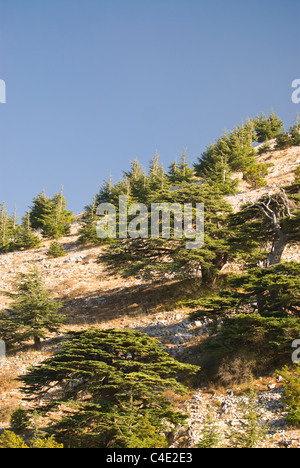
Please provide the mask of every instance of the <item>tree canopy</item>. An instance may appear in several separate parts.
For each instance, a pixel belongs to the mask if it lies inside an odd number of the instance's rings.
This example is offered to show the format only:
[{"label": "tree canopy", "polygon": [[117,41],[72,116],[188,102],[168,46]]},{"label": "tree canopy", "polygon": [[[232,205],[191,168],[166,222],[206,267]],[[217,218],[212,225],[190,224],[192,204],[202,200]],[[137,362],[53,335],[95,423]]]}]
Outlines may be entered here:
[{"label": "tree canopy", "polygon": [[[164,420],[175,425],[186,422],[187,416],[174,409],[171,402],[166,398],[165,390],[169,389],[180,394],[186,392],[186,388],[177,380],[199,371],[198,367],[180,363],[171,358],[156,340],[136,331],[111,329],[106,330],[91,329],[83,331],[70,332],[67,340],[60,351],[37,367],[33,368],[21,379],[25,385],[23,389],[29,399],[39,404],[38,410],[41,415],[49,412],[56,417],[56,423],[47,429],[50,433],[54,433],[57,440],[73,447],[97,448],[112,447],[132,447],[132,438],[138,438],[145,425],[158,437],[165,428]],[[55,386],[56,392],[52,394]]]}]

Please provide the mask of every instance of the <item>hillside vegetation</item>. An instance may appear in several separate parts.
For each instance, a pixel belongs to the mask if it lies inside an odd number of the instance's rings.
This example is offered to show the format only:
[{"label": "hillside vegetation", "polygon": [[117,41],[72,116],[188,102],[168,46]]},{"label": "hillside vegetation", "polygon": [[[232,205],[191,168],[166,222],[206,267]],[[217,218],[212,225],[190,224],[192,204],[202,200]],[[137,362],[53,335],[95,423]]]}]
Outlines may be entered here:
[{"label": "hillside vegetation", "polygon": [[[15,445],[35,448],[40,444],[55,448],[66,447],[142,448],[147,447],[267,447],[300,446],[300,408],[299,365],[292,362],[293,344],[300,336],[300,125],[299,120],[286,132],[280,119],[273,113],[268,117],[261,115],[224,134],[193,163],[188,162],[187,150],[165,171],[157,152],[146,170],[136,158],[120,181],[105,181],[83,213],[76,216],[68,210],[62,190],[50,198],[43,192],[34,197],[30,208],[19,223],[16,212],[10,216],[3,201],[0,211],[0,338],[6,343],[7,357],[0,364],[0,427],[4,432],[0,439],[0,447]],[[169,236],[164,236],[161,228],[157,237],[118,238],[122,228],[119,195],[127,197],[128,220],[134,222],[135,203],[143,203],[149,211],[153,203],[190,204],[204,203],[204,246],[190,250],[186,248],[186,238],[176,236],[176,220],[172,214]],[[102,218],[96,210],[100,203],[111,203],[116,209],[116,238],[99,239],[96,228]],[[150,213],[136,224],[137,232],[143,224],[149,235],[151,226]]]}]

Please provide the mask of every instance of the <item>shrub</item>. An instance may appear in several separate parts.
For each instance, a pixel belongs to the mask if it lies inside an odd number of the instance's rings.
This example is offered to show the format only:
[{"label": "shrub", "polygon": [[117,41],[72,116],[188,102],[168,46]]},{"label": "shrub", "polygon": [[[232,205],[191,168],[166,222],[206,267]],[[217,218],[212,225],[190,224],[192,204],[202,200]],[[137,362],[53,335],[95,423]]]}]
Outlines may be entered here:
[{"label": "shrub", "polygon": [[11,426],[14,432],[19,433],[20,433],[24,432],[27,428],[30,422],[30,420],[28,416],[27,411],[21,408],[17,408],[14,412],[11,417]]},{"label": "shrub", "polygon": [[65,251],[62,245],[55,241],[50,246],[46,254],[48,257],[55,258],[61,257],[66,255]]},{"label": "shrub", "polygon": [[287,419],[290,424],[297,427],[300,427],[300,365],[296,363],[293,367],[285,366],[282,370],[277,373],[285,379],[284,385],[286,392],[284,398],[285,403],[287,404],[288,410],[288,414]]}]

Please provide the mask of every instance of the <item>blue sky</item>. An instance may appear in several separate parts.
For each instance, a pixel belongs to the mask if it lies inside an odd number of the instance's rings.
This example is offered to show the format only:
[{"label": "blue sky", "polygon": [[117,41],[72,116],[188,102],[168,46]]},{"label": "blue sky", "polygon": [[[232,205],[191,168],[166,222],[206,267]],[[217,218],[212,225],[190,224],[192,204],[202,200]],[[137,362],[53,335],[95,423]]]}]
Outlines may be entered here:
[{"label": "blue sky", "polygon": [[69,209],[79,212],[90,202],[102,183],[111,173],[115,182],[128,167],[130,161],[137,157],[146,168],[157,149],[166,168],[186,147],[188,159],[194,162],[210,143],[214,142],[223,132],[262,112],[269,113],[272,107],[289,128],[300,108],[291,101],[291,82],[300,77],[299,36],[300,0],[209,0],[0,0],[0,79],[6,80],[7,102],[0,105],[0,201],[5,200],[10,211],[17,205],[18,215],[24,213],[35,195],[44,188],[49,196],[57,193],[63,183]]}]

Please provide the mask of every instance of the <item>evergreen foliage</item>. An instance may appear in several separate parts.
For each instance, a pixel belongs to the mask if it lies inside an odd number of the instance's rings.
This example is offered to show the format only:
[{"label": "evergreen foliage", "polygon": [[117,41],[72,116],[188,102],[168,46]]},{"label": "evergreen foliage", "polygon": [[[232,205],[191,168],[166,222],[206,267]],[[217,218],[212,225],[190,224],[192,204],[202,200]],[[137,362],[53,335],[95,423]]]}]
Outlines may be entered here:
[{"label": "evergreen foliage", "polygon": [[50,238],[58,239],[63,236],[69,234],[69,223],[73,220],[72,213],[66,209],[66,201],[63,195],[63,188],[61,188],[61,192],[54,195],[52,199],[46,195],[44,191],[35,197],[29,212],[29,217],[32,229],[41,229],[43,236]]},{"label": "evergreen foliage", "polygon": [[252,384],[250,390],[244,399],[242,399],[239,406],[239,410],[241,411],[242,415],[240,419],[240,426],[236,429],[232,428],[229,433],[230,447],[233,448],[237,448],[252,449],[257,448],[258,444],[264,441],[269,426],[261,420],[261,406],[258,401],[258,398],[255,392]]},{"label": "evergreen foliage", "polygon": [[278,136],[283,128],[283,122],[275,115],[273,110],[268,118],[262,112],[261,116],[257,116],[257,118],[253,120],[257,141],[260,143],[273,139]]},{"label": "evergreen foliage", "polygon": [[243,179],[249,184],[249,188],[252,189],[257,189],[261,187],[263,187],[267,185],[265,178],[268,174],[268,168],[271,166],[268,164],[257,164],[252,166],[251,166],[246,169],[243,174]]},{"label": "evergreen foliage", "polygon": [[43,448],[62,449],[63,445],[56,442],[53,437],[46,438],[42,439],[34,439],[28,446],[22,438],[11,431],[5,431],[0,437],[0,448],[19,449],[23,449],[34,448],[39,449]]},{"label": "evergreen foliage", "polygon": [[[153,438],[161,444],[165,441],[158,436],[164,428],[163,419],[175,425],[186,421],[187,416],[173,409],[171,403],[165,396],[164,390],[170,389],[179,393],[186,393],[186,388],[176,380],[181,376],[186,377],[196,372],[200,368],[175,361],[162,349],[157,340],[135,331],[129,330],[122,331],[114,329],[106,330],[89,329],[89,330],[69,333],[69,339],[60,351],[37,367],[31,369],[28,374],[21,378],[25,385],[23,389],[29,399],[39,402],[39,414],[45,414],[49,411],[56,413],[56,423],[47,429],[54,434],[57,439],[71,447],[102,448],[131,447],[147,426],[150,430],[148,444],[153,447]],[[54,396],[52,391],[54,382],[57,389]]]},{"label": "evergreen foliage", "polygon": [[237,127],[230,133],[225,133],[216,143],[209,146],[198,161],[194,166],[196,175],[207,180],[211,184],[216,185],[225,193],[229,194],[236,192],[237,181],[232,178],[232,172],[243,171],[255,164],[255,159],[256,153],[253,146],[255,140],[255,136],[253,123],[250,121],[241,126]]},{"label": "evergreen foliage", "polygon": [[63,195],[63,188],[60,193],[55,195],[48,206],[44,210],[42,217],[42,233],[45,237],[52,238],[57,240],[62,237],[68,234],[70,230],[69,223],[73,220],[72,213],[66,209],[66,201]]},{"label": "evergreen foliage", "polygon": [[226,242],[231,234],[227,228],[226,215],[231,212],[231,206],[224,200],[221,192],[207,184],[201,186],[193,185],[184,185],[175,191],[158,192],[152,195],[151,202],[158,203],[162,200],[171,205],[175,203],[192,203],[194,207],[196,203],[205,203],[205,243],[202,249],[186,250],[186,239],[176,239],[172,230],[168,239],[161,237],[157,239],[130,239],[112,244],[106,253],[102,255],[99,261],[108,263],[113,269],[117,268],[119,272],[125,276],[135,275],[164,277],[170,275],[177,278],[195,277],[201,275],[204,282],[214,281],[218,273],[229,258],[230,245]]},{"label": "evergreen foliage", "polygon": [[[235,358],[240,358],[247,362],[252,361],[252,370],[256,372],[263,372],[276,369],[290,360],[291,352],[291,344],[300,334],[300,263],[286,263],[263,269],[256,268],[243,275],[232,275],[228,281],[228,289],[223,291],[216,295],[203,299],[185,302],[187,306],[200,309],[192,313],[191,318],[196,319],[203,316],[208,316],[214,319],[216,325],[210,329],[213,338],[201,344],[201,353],[214,360],[212,370],[216,376],[220,368],[225,361],[230,359],[231,364]],[[218,321],[221,316],[223,321]]]},{"label": "evergreen foliage", "polygon": [[61,301],[55,301],[50,298],[50,294],[45,290],[40,273],[35,268],[27,273],[20,273],[14,286],[15,293],[4,293],[13,300],[8,310],[0,312],[0,325],[1,335],[9,347],[15,344],[21,344],[28,341],[33,340],[36,349],[40,349],[42,339],[46,338],[46,332],[56,332],[60,327],[64,320],[63,315],[58,312],[62,305]]},{"label": "evergreen foliage", "polygon": [[186,151],[185,149],[181,156],[180,162],[178,163],[176,158],[175,160],[171,165],[169,169],[168,177],[171,183],[175,185],[184,182],[192,182],[194,179],[194,169],[190,168],[186,160]]},{"label": "evergreen foliage", "polygon": [[284,400],[287,405],[288,411],[288,415],[287,420],[291,425],[296,427],[300,427],[300,364],[295,364],[292,366],[286,366],[280,371],[277,373],[284,378],[284,386],[286,391],[284,396]]},{"label": "evergreen foliage", "polygon": [[208,415],[207,415],[203,429],[201,433],[201,439],[196,448],[204,449],[203,448],[207,449],[218,448],[221,441],[221,439],[217,425],[215,420],[213,416],[213,409],[210,407],[208,410]]},{"label": "evergreen foliage", "polygon": [[51,244],[46,254],[48,257],[55,258],[61,257],[66,255],[65,251],[62,245],[55,241],[56,242],[51,243]]}]

